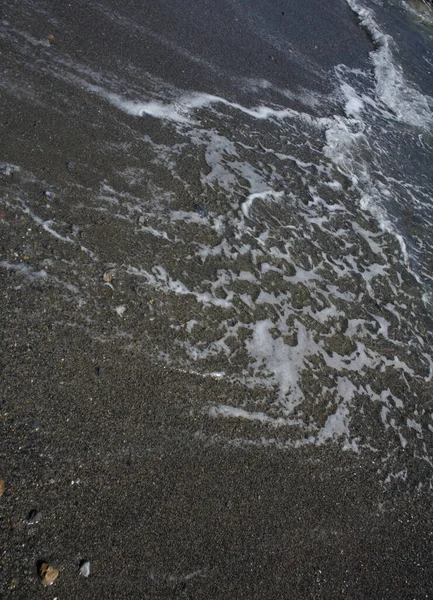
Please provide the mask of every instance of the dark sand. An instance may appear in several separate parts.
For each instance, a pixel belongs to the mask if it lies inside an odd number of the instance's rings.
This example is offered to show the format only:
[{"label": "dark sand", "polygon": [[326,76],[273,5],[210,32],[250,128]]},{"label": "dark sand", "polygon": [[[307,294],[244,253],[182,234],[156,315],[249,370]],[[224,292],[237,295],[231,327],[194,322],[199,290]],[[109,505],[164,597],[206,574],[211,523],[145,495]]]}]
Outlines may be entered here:
[{"label": "dark sand", "polygon": [[[46,301],[42,295],[29,295],[13,285],[2,269],[3,376],[1,453],[5,492],[1,499],[2,527],[2,598],[137,598],[272,598],[388,598],[428,598],[433,584],[431,562],[433,540],[429,499],[415,491],[417,478],[384,494],[378,485],[374,457],[338,451],[333,445],[319,449],[284,451],[260,448],[242,449],[200,440],[196,433],[213,427],[206,419],[188,418],[188,411],[229,392],[216,383],[143,364],[116,344],[95,342],[71,327],[51,326],[39,317]],[[47,590],[37,580],[36,563],[46,559],[60,569],[59,579]],[[88,580],[78,576],[79,561],[90,558],[92,571]],[[42,521],[32,526],[23,522],[31,509],[42,511]],[[229,436],[236,437],[236,422],[227,424]]]},{"label": "dark sand", "polygon": [[[95,337],[69,322],[76,307],[58,295],[57,286],[28,280],[2,267],[0,271],[2,348],[0,477],[5,480],[5,491],[0,501],[1,598],[78,600],[83,599],[270,599],[418,599],[431,597],[433,591],[431,497],[417,488],[423,477],[412,458],[398,457],[411,466],[409,480],[383,487],[375,454],[344,452],[336,444],[298,450],[228,445],[219,438],[225,426],[229,440],[241,437],[244,426],[233,419],[218,427],[202,410],[209,402],[222,403],[238,392],[225,383],[188,375],[153,364],[116,341],[97,341],[97,331],[111,329],[110,321],[94,322]],[[110,172],[112,155],[96,152],[99,140],[117,137],[115,109],[108,118],[94,109],[98,101],[36,74],[27,100],[6,92],[0,100],[2,158],[37,175],[36,183],[25,182],[27,195],[42,212],[44,181],[58,190],[67,189],[71,178],[83,187],[83,197],[67,197],[72,204],[84,201],[104,164]],[[97,216],[83,212],[83,220],[98,246],[101,263],[96,266],[75,246],[58,243],[23,214],[2,204],[1,259],[39,269],[43,257],[52,257],[51,274],[63,275],[72,259],[91,276],[101,279],[104,263],[120,253],[151,253],[155,249],[125,245],[121,230]],[[61,570],[57,582],[46,590],[37,578],[36,564],[44,559]],[[9,53],[5,64],[9,80],[20,80],[19,54]],[[3,201],[20,184],[20,176],[0,182]],[[79,577],[78,566],[83,558],[91,561],[90,578]],[[32,508],[42,512],[42,521],[31,526],[24,522]],[[59,228],[68,215],[68,205],[55,205]],[[114,303],[106,287],[97,298],[100,307]],[[72,174],[64,166],[70,157],[78,163]],[[69,112],[63,110],[62,98],[68,98]],[[57,98],[50,113],[50,94]]]}]

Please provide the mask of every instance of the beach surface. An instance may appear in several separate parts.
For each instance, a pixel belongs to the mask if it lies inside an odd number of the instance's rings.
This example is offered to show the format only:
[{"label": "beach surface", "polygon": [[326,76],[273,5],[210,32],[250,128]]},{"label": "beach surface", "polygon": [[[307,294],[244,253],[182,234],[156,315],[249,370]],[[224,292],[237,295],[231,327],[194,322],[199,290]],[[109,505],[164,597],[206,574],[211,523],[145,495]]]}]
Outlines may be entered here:
[{"label": "beach surface", "polygon": [[[410,486],[393,486],[388,494],[377,484],[377,464],[371,456],[366,460],[334,448],[282,451],[277,449],[225,447],[219,440],[200,439],[201,422],[187,414],[203,403],[231,392],[222,386],[188,375],[173,374],[169,369],[136,366],[130,353],[121,353],[115,344],[101,344],[64,327],[45,328],[36,316],[43,308],[36,302],[29,302],[4,279],[7,300],[1,313],[6,332],[3,357],[2,458],[5,492],[2,498],[2,597],[18,598],[303,598],[429,598],[432,582],[431,567],[432,537],[428,494],[416,493],[417,476]],[[37,577],[36,564],[43,559],[61,571],[52,587],[44,588]],[[79,563],[86,558],[91,561],[91,573],[87,580],[79,575]],[[30,510],[41,511],[41,521],[31,526],[25,522]],[[227,425],[227,436],[241,435],[235,424]],[[103,376],[95,375],[95,367],[103,368]]]},{"label": "beach surface", "polygon": [[[166,599],[421,599],[433,597],[432,462],[432,327],[430,293],[431,146],[429,80],[405,89],[399,79],[392,79],[400,108],[410,95],[404,118],[385,102],[379,60],[390,60],[372,38],[373,16],[337,0],[319,10],[312,3],[262,7],[246,2],[215,6],[177,1],[169,11],[164,3],[59,3],[39,1],[9,3],[1,12],[0,175],[1,467],[4,490],[0,500],[0,598],[77,600],[83,598]],[[52,586],[43,586],[37,571],[43,561],[60,571]],[[395,178],[409,147],[415,153],[406,163],[407,187]],[[88,578],[79,573],[84,561],[91,563]]]}]

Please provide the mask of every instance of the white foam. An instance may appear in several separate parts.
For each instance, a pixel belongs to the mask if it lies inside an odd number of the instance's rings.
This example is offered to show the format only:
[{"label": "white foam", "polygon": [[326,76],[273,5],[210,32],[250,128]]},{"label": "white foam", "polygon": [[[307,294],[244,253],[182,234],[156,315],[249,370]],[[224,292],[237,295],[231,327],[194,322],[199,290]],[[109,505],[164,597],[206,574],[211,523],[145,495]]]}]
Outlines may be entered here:
[{"label": "white foam", "polygon": [[422,427],[419,423],[412,419],[407,418],[406,420],[407,426],[411,429],[415,430],[416,432],[422,436]]},{"label": "white foam", "polygon": [[346,440],[345,449],[350,449],[358,453],[357,440],[351,439],[350,430],[350,403],[353,398],[356,388],[350,380],[345,377],[339,377],[337,387],[338,394],[341,400],[335,412],[328,417],[324,425],[317,436],[316,444],[320,445],[331,439],[342,438]]},{"label": "white foam", "polygon": [[40,225],[43,229],[54,237],[64,242],[71,243],[76,243],[68,236],[63,236],[56,231],[53,227],[55,220],[45,220],[40,217],[31,211],[27,206],[21,209],[23,212],[31,217],[37,225]]},{"label": "white foam", "polygon": [[10,263],[7,261],[0,261],[0,266],[9,270],[15,271],[25,276],[30,280],[41,279],[47,279],[48,275],[45,269],[43,269],[36,271],[28,265],[24,263]]},{"label": "white foam", "polygon": [[232,102],[220,96],[203,93],[193,93],[183,94],[171,102],[155,100],[144,102],[128,100],[116,93],[110,92],[101,86],[82,81],[88,90],[93,92],[104,98],[116,107],[133,116],[151,116],[155,118],[166,120],[181,124],[193,124],[198,122],[192,116],[193,112],[210,106],[222,105],[233,109],[258,120],[267,120],[274,119],[278,120],[293,119],[299,119],[322,129],[331,123],[328,118],[320,118],[314,117],[307,113],[301,112],[288,108],[276,108],[269,106],[261,105],[250,108],[236,102]]},{"label": "white foam", "polygon": [[281,426],[289,424],[290,420],[283,418],[273,418],[262,412],[256,412],[248,411],[244,409],[227,405],[217,405],[219,406],[214,406],[209,409],[209,415],[215,417],[223,416],[222,417],[240,418],[252,421],[258,421],[262,423],[270,424],[276,426]]},{"label": "white foam", "polygon": [[241,207],[244,215],[249,218],[250,216],[250,209],[255,199],[266,199],[270,197],[276,199],[278,199],[284,196],[284,192],[276,192],[270,188],[269,190],[265,190],[261,192],[256,192],[249,195],[246,201],[242,203]]},{"label": "white foam", "polygon": [[115,312],[122,318],[126,310],[126,306],[122,305],[120,305],[114,308]]},{"label": "white foam", "polygon": [[0,173],[5,176],[8,177],[12,175],[13,173],[20,172],[21,168],[17,165],[12,164],[7,162],[1,161],[0,164]]},{"label": "white foam", "polygon": [[[194,296],[197,301],[205,305],[212,305],[227,308],[231,307],[232,303],[233,293],[229,293],[226,299],[216,297],[211,293],[191,290],[182,282],[178,280],[172,279],[168,272],[160,265],[156,265],[152,267],[152,273],[142,268],[137,268],[130,265],[127,269],[128,273],[146,278],[148,284],[157,289],[167,292],[171,292],[177,295],[187,295]],[[215,289],[220,286],[221,281],[217,278],[212,287]]]},{"label": "white foam", "polygon": [[[401,253],[406,266],[410,266],[410,258],[405,239],[396,229],[385,209],[382,200],[385,190],[378,186],[370,173],[370,166],[360,152],[361,145],[368,145],[368,141],[364,132],[364,122],[353,119],[344,119],[336,116],[333,125],[326,130],[326,144],[323,150],[325,156],[332,160],[339,170],[351,180],[353,186],[359,190],[360,196],[360,207],[374,216],[377,220],[382,230],[393,235],[400,245]],[[377,252],[377,247],[372,240],[371,234],[364,237],[372,249]],[[360,231],[359,225],[354,226]],[[411,271],[414,276],[419,277]]]},{"label": "white foam", "polygon": [[[72,239],[68,236],[64,236],[57,232],[54,228],[56,222],[52,219],[45,220],[38,216],[31,210],[26,206],[20,206],[22,212],[30,216],[36,224],[42,227],[42,229],[60,241],[73,244],[77,244],[76,240]],[[78,244],[82,252],[88,254],[95,262],[98,261],[98,258],[94,252],[82,245]]]},{"label": "white foam", "polygon": [[433,115],[430,108],[433,104],[433,99],[421,93],[407,81],[401,68],[397,63],[392,49],[394,42],[391,36],[384,33],[376,22],[373,11],[364,7],[356,0],[346,0],[349,6],[358,16],[361,25],[367,29],[375,43],[376,49],[370,54],[374,66],[376,81],[376,93],[378,97],[392,112],[396,119],[406,124],[429,129],[433,124]]},{"label": "white foam", "polygon": [[[325,423],[315,435],[308,435],[303,438],[287,441],[282,444],[273,438],[262,438],[258,441],[244,440],[243,443],[267,446],[272,445],[284,447],[301,447],[307,445],[322,445],[329,441],[338,439],[343,441],[343,449],[359,452],[359,440],[352,437],[350,431],[350,406],[357,389],[350,380],[345,377],[339,377],[337,384],[338,395],[341,400],[335,412],[328,416]],[[274,417],[262,412],[249,411],[242,408],[225,405],[211,406],[208,412],[214,418],[219,417],[243,419],[249,421],[255,421],[276,427],[284,427],[296,425],[305,425],[301,420],[282,417]]]},{"label": "white foam", "polygon": [[353,87],[348,84],[344,82],[341,86],[341,89],[346,98],[345,111],[347,117],[349,118],[353,117],[356,118],[360,118],[362,111],[364,107],[364,103],[357,93]]}]

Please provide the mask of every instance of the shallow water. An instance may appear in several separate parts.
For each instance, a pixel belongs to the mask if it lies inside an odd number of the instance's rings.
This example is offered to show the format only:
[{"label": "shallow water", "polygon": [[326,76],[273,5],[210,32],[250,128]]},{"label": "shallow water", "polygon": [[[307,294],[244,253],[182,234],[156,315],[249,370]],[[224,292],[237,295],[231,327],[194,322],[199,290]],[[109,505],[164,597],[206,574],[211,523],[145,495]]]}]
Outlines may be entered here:
[{"label": "shallow water", "polygon": [[[11,3],[0,26],[0,38],[7,60],[1,87],[9,101],[33,106],[35,120],[1,157],[3,205],[18,222],[13,233],[10,219],[1,224],[16,246],[0,262],[31,293],[40,292],[69,307],[67,325],[84,329],[92,336],[129,347],[137,360],[162,362],[171,368],[230,383],[232,392],[222,403],[202,406],[202,413],[222,422],[233,418],[245,423],[242,437],[215,436],[217,443],[294,447],[334,442],[353,452],[375,452],[383,481],[409,477],[402,449],[423,467],[419,485],[430,485],[433,429],[431,331],[433,100],[433,31],[413,3],[347,0],[330,2],[318,8],[317,3],[263,4],[237,0],[223,4],[179,2],[167,9],[165,4],[123,3],[121,7],[102,2],[58,10],[53,2]],[[21,149],[33,143],[35,152],[23,161]],[[61,144],[55,137],[66,121]]]}]

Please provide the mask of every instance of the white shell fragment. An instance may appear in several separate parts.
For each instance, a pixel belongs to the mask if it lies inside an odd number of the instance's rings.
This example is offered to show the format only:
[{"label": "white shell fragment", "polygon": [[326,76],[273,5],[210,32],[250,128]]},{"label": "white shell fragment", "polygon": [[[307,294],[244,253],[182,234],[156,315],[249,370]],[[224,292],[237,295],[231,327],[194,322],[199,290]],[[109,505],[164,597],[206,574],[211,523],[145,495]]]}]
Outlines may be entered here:
[{"label": "white shell fragment", "polygon": [[87,578],[90,574],[90,561],[86,560],[85,560],[81,562],[80,565],[79,571],[82,576]]}]

